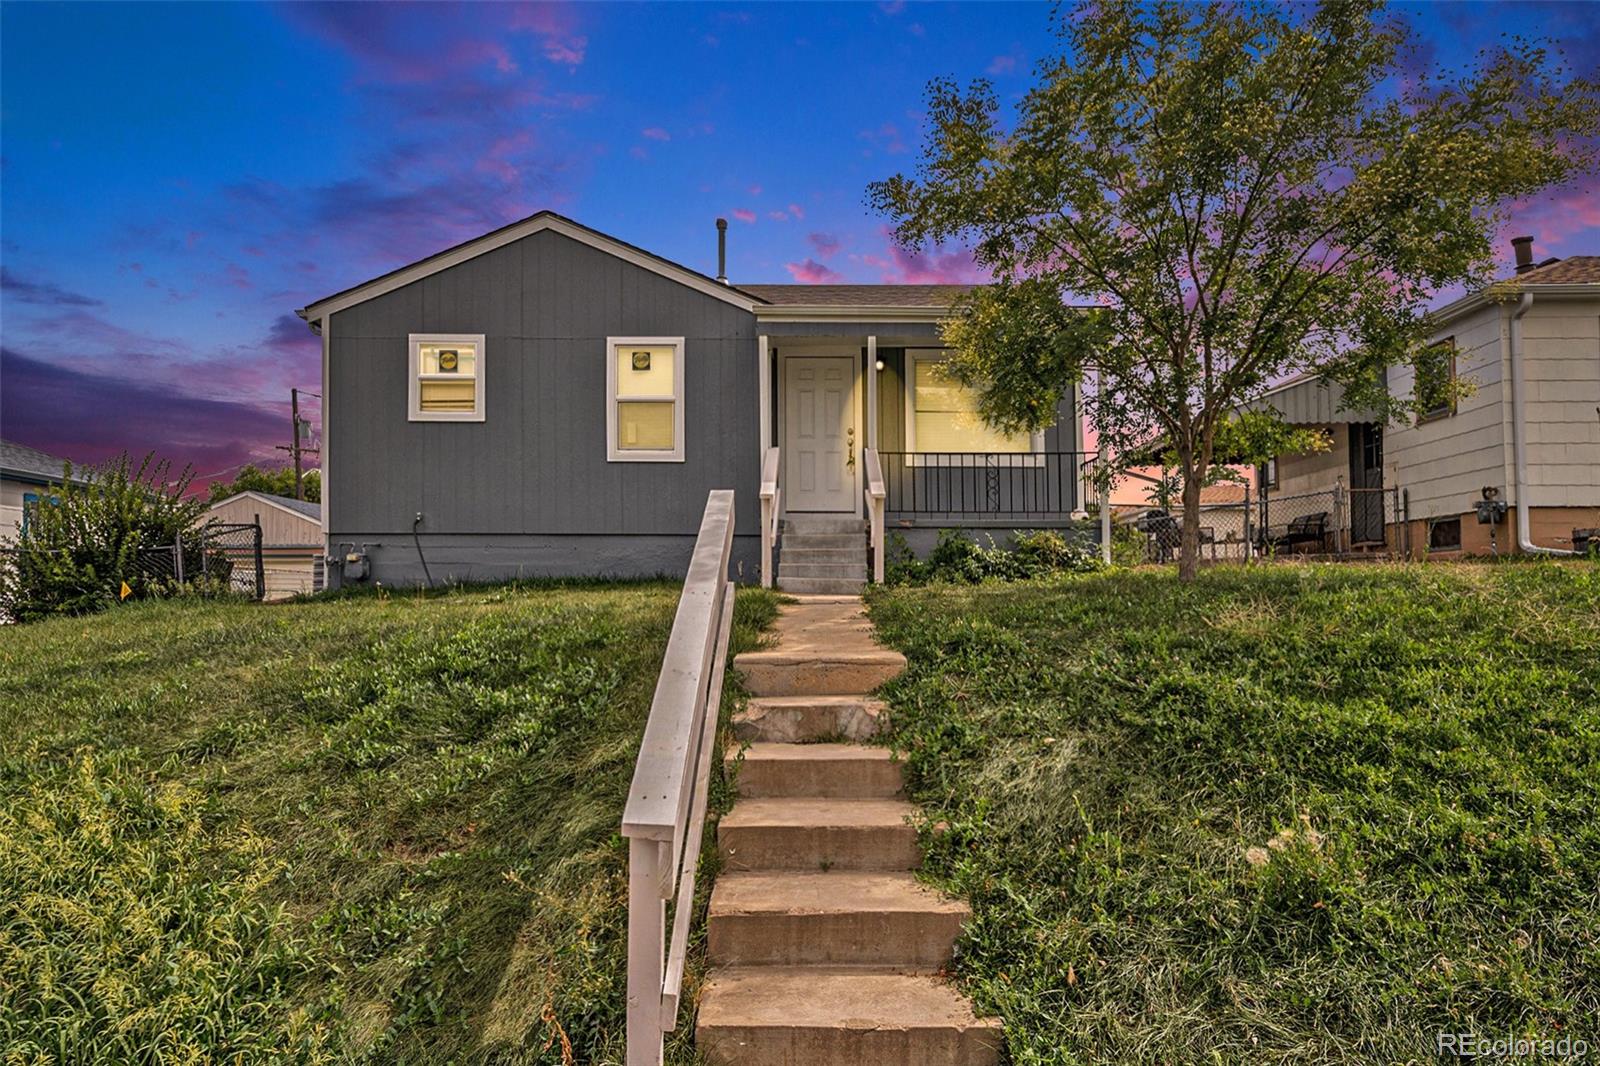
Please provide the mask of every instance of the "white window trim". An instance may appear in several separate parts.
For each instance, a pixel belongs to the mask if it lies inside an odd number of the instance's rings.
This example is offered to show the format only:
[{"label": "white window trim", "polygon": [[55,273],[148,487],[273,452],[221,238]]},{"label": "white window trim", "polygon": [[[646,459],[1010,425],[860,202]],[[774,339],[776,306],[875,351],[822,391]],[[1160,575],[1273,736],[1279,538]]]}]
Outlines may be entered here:
[{"label": "white window trim", "polygon": [[[480,422],[485,421],[485,334],[409,334],[409,374],[408,381],[409,421]],[[420,347],[425,344],[475,345],[474,372],[475,395],[473,411],[424,411],[421,407]],[[459,379],[458,375],[429,375],[428,380]]]},{"label": "white window trim", "polygon": [[[605,352],[607,385],[606,406],[607,462],[685,462],[685,404],[685,339],[681,336],[673,337],[607,336]],[[674,395],[630,396],[624,399],[618,396],[617,349],[631,346],[646,347],[674,347]],[[619,404],[628,402],[672,402],[674,406],[673,448],[669,450],[640,450],[619,448],[617,441]]]},{"label": "white window trim", "polygon": [[[906,466],[981,466],[986,464],[982,458],[955,458],[948,456],[936,458],[937,453],[925,454],[918,453],[916,441],[915,379],[915,363],[920,362],[943,362],[950,356],[947,349],[909,349],[905,350],[903,390]],[[982,455],[1016,456],[1007,466],[1014,468],[1043,467],[1044,432],[1031,432],[1030,437],[1030,450],[1026,452],[1000,452],[976,453]]]}]

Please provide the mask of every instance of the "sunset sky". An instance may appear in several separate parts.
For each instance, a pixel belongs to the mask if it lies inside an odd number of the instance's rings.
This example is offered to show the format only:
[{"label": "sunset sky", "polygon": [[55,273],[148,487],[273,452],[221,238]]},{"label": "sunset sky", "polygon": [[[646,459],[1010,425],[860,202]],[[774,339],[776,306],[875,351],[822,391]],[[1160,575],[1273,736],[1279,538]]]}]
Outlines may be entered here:
[{"label": "sunset sky", "polygon": [[[916,256],[898,250],[863,201],[866,183],[913,166],[923,128],[922,89],[932,76],[990,77],[1004,101],[1019,98],[1051,43],[1046,4],[661,5],[79,5],[5,3],[0,9],[1,182],[0,436],[85,462],[154,449],[211,477],[287,443],[289,387],[317,388],[319,344],[292,312],[310,301],[546,207],[709,274],[715,271],[715,216],[730,218],[730,274],[735,282],[914,282],[979,280],[960,248]],[[1514,5],[1518,32],[1560,41],[1573,68],[1600,69],[1600,17],[1589,3],[1544,5],[1443,4],[1395,9],[1418,26],[1428,64],[1459,65],[1499,36]],[[1600,252],[1600,193],[1576,187],[1515,208],[1508,229],[1535,234],[1538,257]]]}]

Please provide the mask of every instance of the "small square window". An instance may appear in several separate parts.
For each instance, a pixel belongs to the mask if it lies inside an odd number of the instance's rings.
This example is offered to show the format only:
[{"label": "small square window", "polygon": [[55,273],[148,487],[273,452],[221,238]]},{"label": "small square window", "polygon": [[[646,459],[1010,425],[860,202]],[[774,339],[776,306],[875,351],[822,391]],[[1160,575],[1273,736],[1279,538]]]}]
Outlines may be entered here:
[{"label": "small square window", "polygon": [[1462,532],[1460,516],[1454,518],[1438,520],[1430,523],[1428,537],[1430,551],[1451,551],[1460,550],[1462,546]]},{"label": "small square window", "polygon": [[484,370],[485,352],[484,335],[428,334],[422,335],[412,334],[410,340],[409,418],[413,421],[484,421]]},{"label": "small square window", "polygon": [[607,459],[612,462],[680,462],[684,460],[684,339],[680,337],[612,337],[607,340]]},{"label": "small square window", "polygon": [[1453,394],[1456,374],[1456,354],[1453,337],[1425,349],[1418,355],[1415,365],[1415,398],[1417,403],[1419,423],[1455,414]]}]

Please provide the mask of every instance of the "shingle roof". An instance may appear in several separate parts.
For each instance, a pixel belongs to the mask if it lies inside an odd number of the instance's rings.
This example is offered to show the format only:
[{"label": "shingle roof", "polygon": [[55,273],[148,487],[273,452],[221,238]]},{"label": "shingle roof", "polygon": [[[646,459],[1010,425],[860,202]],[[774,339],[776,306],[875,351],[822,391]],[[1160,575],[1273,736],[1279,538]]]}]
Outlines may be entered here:
[{"label": "shingle roof", "polygon": [[15,442],[0,440],[0,469],[9,474],[16,474],[39,479],[46,479],[60,483],[67,460]]},{"label": "shingle roof", "polygon": [[739,284],[739,289],[771,304],[783,306],[904,307],[947,307],[959,296],[975,287],[963,284],[930,284],[926,285],[864,284]]},{"label": "shingle roof", "polygon": [[1572,256],[1541,265],[1521,274],[1516,275],[1506,280],[1521,284],[1600,284],[1600,256]]},{"label": "shingle roof", "polygon": [[246,490],[212,504],[212,509],[244,497],[253,497],[270,502],[295,512],[311,520],[320,522],[321,510],[319,503],[253,490]]}]

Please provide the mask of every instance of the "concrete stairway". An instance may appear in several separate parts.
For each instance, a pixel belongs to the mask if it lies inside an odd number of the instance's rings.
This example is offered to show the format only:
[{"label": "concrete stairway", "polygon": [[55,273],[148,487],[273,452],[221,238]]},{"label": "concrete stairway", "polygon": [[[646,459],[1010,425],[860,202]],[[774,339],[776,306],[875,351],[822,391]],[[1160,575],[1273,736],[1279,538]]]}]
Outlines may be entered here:
[{"label": "concrete stairway", "polygon": [[708,953],[713,967],[700,1002],[696,1035],[699,1048],[718,1066],[823,1066],[870,1063],[891,1066],[989,1066],[999,1060],[999,1020],[975,1018],[969,1002],[936,974],[949,960],[968,909],[915,880],[920,854],[901,790],[900,766],[887,749],[859,744],[877,732],[884,705],[865,694],[904,670],[904,656],[877,646],[857,597],[814,597],[782,609],[775,649],[740,655],[734,662],[755,697],[734,722],[735,736],[745,743],[725,754],[735,772],[740,799],[719,824],[719,845],[724,861],[708,907]]},{"label": "concrete stairway", "polygon": [[786,519],[780,531],[777,585],[785,591],[797,594],[859,594],[864,587],[867,571],[867,549],[865,523],[856,517],[819,514],[795,514]]}]

